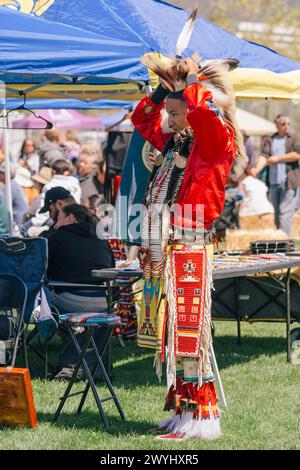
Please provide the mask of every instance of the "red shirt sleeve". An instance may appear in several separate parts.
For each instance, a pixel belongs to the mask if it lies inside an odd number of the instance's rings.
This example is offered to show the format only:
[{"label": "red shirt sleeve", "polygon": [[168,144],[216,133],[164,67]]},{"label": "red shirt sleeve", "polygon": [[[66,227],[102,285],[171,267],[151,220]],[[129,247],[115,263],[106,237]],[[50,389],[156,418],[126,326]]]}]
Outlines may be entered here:
[{"label": "red shirt sleeve", "polygon": [[194,136],[200,147],[202,156],[206,159],[211,160],[218,158],[234,143],[233,131],[224,123],[218,111],[213,102],[211,92],[203,87],[202,83],[196,83],[188,86],[184,91],[184,98],[188,106],[187,120],[194,132]]},{"label": "red shirt sleeve", "polygon": [[[157,150],[162,151],[165,144],[170,138],[174,134],[170,133],[164,133],[162,129],[162,121],[161,110],[164,108],[165,102],[158,104],[153,103],[149,96],[143,98],[137,106],[132,115],[132,122],[134,126],[138,131],[150,144],[154,146]],[[152,111],[146,114],[144,110],[147,105],[153,107]]]}]

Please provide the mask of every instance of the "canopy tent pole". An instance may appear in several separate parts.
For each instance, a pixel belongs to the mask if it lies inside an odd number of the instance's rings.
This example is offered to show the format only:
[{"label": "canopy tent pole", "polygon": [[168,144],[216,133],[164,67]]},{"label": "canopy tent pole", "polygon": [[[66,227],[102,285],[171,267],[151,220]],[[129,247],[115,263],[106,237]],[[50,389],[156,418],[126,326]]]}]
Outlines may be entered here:
[{"label": "canopy tent pole", "polygon": [[4,117],[6,125],[3,126],[3,141],[4,153],[5,175],[5,184],[6,202],[8,218],[9,230],[10,235],[14,234],[13,233],[13,216],[12,203],[11,180],[10,168],[9,151],[9,139],[8,126],[9,122],[6,113],[7,100],[6,99],[6,84],[2,79],[0,82],[0,101],[2,113]]},{"label": "canopy tent pole", "polygon": [[[7,209],[10,235],[13,235],[13,215],[12,202],[11,179],[10,165],[9,152],[9,138],[8,126],[3,129],[4,145],[5,168],[5,179],[6,199]],[[6,108],[3,108],[4,114],[6,114]],[[8,123],[8,117],[7,120],[7,125]]]}]

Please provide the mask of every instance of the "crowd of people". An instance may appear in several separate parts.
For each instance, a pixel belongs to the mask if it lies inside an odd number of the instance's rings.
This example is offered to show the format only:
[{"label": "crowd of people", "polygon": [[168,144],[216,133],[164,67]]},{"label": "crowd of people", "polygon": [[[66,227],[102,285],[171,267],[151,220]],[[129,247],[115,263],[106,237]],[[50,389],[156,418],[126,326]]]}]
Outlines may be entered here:
[{"label": "crowd of people", "polygon": [[[49,229],[48,211],[42,211],[45,195],[49,189],[59,186],[69,191],[75,202],[86,205],[95,215],[98,211],[97,207],[104,203],[106,164],[102,148],[94,142],[81,144],[72,131],[67,131],[63,139],[57,129],[46,130],[38,147],[33,139],[28,138],[24,140],[19,157],[12,167],[11,176],[11,187],[13,211],[13,221],[15,233],[25,236],[37,236]],[[245,146],[249,159],[249,164],[243,177],[237,182],[227,185],[224,212],[216,223],[220,230],[238,227],[238,216],[273,214],[276,227],[291,237],[292,223],[295,211],[300,210],[300,196],[299,192],[300,180],[298,165],[300,157],[300,135],[290,131],[290,119],[284,115],[278,115],[275,120],[278,133],[261,139],[261,149],[255,149],[249,138],[245,137]],[[5,198],[5,172],[4,161],[0,154],[0,235],[8,233],[8,222]]]},{"label": "crowd of people", "polygon": [[239,226],[239,216],[258,216],[266,214],[274,214],[274,221],[276,228],[281,230],[290,238],[292,234],[292,225],[295,212],[300,210],[300,172],[299,168],[300,154],[300,134],[290,131],[290,117],[283,115],[278,115],[275,119],[277,131],[274,135],[261,138],[261,146],[257,151],[247,136],[245,140],[245,146],[249,160],[249,164],[242,178],[234,184],[229,185],[226,191],[225,207],[223,213],[216,224],[218,229],[235,228]]},{"label": "crowd of people", "polygon": [[[12,167],[11,176],[11,183],[14,229],[15,233],[27,236],[37,236],[49,228],[48,221],[48,211],[41,211],[44,204],[45,195],[49,189],[59,186],[68,190],[76,202],[89,207],[90,196],[103,195],[104,191],[104,183],[106,166],[101,147],[93,142],[81,145],[72,132],[67,132],[64,140],[57,129],[46,130],[42,140],[38,146],[32,139],[26,139],[22,146],[19,158]],[[2,205],[5,204],[5,170],[3,162],[0,166],[0,186]],[[6,229],[4,225],[2,232]]]},{"label": "crowd of people", "polygon": [[[106,170],[106,164],[101,147],[93,142],[81,144],[72,133],[68,132],[64,140],[57,129],[46,130],[41,143],[37,146],[32,139],[26,139],[22,146],[19,158],[12,167],[11,179],[14,231],[14,235],[21,235],[27,237],[43,237],[48,239],[48,257],[47,280],[94,284],[99,283],[90,276],[93,269],[109,268],[115,266],[115,259],[126,259],[125,249],[120,241],[101,239],[96,234],[97,222],[106,215],[100,211],[100,205],[104,203],[104,185]],[[51,305],[60,313],[91,311],[96,312],[104,311],[107,307],[105,293],[100,291],[75,291],[69,287],[62,287],[51,290]],[[56,378],[71,378],[77,359],[77,353],[70,341],[66,341],[61,349]],[[117,307],[122,323],[121,333],[124,340],[135,338],[137,328],[134,304],[129,302],[124,306],[121,301]],[[3,162],[0,168],[0,236],[6,237],[9,232],[5,194],[5,170]],[[96,344],[100,348],[105,331],[99,330],[95,338]],[[87,360],[92,371],[95,357],[91,355]],[[78,332],[78,339],[80,343],[85,340],[85,333]]]}]

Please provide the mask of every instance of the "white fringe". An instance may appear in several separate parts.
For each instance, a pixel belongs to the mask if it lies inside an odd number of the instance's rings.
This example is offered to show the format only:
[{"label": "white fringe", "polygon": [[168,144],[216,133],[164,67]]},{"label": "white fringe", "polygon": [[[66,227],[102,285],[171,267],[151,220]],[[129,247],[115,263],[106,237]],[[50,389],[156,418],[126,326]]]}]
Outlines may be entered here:
[{"label": "white fringe", "polygon": [[184,413],[181,417],[175,414],[167,419],[162,421],[159,426],[163,431],[165,433],[172,433],[182,435],[186,438],[194,438],[206,440],[211,440],[216,439],[221,436],[220,418],[215,418],[212,411],[211,406],[210,407],[210,419],[193,419],[193,414],[189,412]]},{"label": "white fringe", "polygon": [[211,365],[208,351],[212,341],[211,336],[211,291],[213,283],[212,274],[212,262],[206,251],[205,255],[206,277],[206,285],[204,303],[204,326],[203,330],[202,343],[200,349],[200,356],[198,362],[198,388],[202,387],[203,379],[203,371],[205,375],[212,375]]},{"label": "white fringe", "polygon": [[167,357],[167,376],[171,379],[171,383],[176,387],[176,357],[174,353],[175,325],[176,299],[173,286],[172,277],[170,274],[173,268],[171,265],[171,256],[168,256],[165,270],[165,274],[164,285],[166,297],[168,304],[168,334]]},{"label": "white fringe", "polygon": [[213,98],[213,100],[220,112],[224,111],[224,108],[230,106],[231,102],[231,98],[213,85],[212,83],[204,79],[201,83],[207,90],[211,91]]},{"label": "white fringe", "polygon": [[157,351],[156,352],[154,359],[153,367],[155,368],[157,377],[159,382],[159,384],[161,384],[162,376],[162,356],[161,352]]}]

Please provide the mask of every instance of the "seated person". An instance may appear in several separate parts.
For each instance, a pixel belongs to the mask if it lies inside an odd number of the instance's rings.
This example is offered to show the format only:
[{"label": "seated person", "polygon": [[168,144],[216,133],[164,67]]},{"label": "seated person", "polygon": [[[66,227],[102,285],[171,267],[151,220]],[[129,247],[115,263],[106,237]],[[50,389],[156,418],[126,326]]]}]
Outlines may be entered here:
[{"label": "seated person", "polygon": [[81,197],[81,190],[78,179],[72,176],[71,175],[72,168],[70,162],[63,160],[56,160],[52,167],[52,178],[43,188],[39,200],[40,205],[34,216],[24,225],[22,230],[25,234],[31,226],[31,231],[35,234],[29,236],[38,236],[42,229],[41,228],[45,223],[49,217],[48,210],[43,210],[45,206],[44,207],[45,194],[51,189],[57,187],[64,187],[79,204]]},{"label": "seated person", "polygon": [[[74,198],[69,191],[62,187],[57,186],[48,190],[45,194],[44,206],[38,211],[41,213],[49,212],[49,218],[45,223],[48,231],[44,232],[42,236],[48,238],[54,232],[56,228],[56,224],[60,209],[68,204],[72,204],[76,203]],[[31,236],[30,230],[29,228],[28,234]]]},{"label": "seated person", "polygon": [[[96,234],[96,220],[86,207],[78,204],[70,204],[61,208],[57,218],[56,229],[48,239],[49,258],[47,274],[49,280],[82,283],[96,284],[100,282],[91,277],[91,270],[114,267],[114,260],[111,248],[106,240],[99,239]],[[66,287],[55,288],[52,294],[52,304],[58,308],[60,313],[83,312],[100,312],[106,309],[107,304],[104,292],[76,291]],[[70,340],[61,351],[61,366],[63,371],[55,377],[59,378],[65,378],[71,375],[77,359],[77,353]],[[94,336],[97,346],[100,348],[105,329],[97,329]],[[92,369],[95,360],[95,356],[93,352],[86,360]],[[85,332],[78,334],[79,343],[83,342],[85,338]]]},{"label": "seated person", "polygon": [[23,233],[26,234],[26,229],[28,236],[33,237],[41,236],[47,238],[53,233],[59,212],[60,208],[68,204],[72,204],[76,202],[69,191],[62,187],[57,186],[50,189],[45,193],[44,203],[43,207],[38,211],[41,213],[48,213],[49,217],[44,223],[41,227],[31,226],[27,229],[29,221],[24,224],[23,229]]}]

